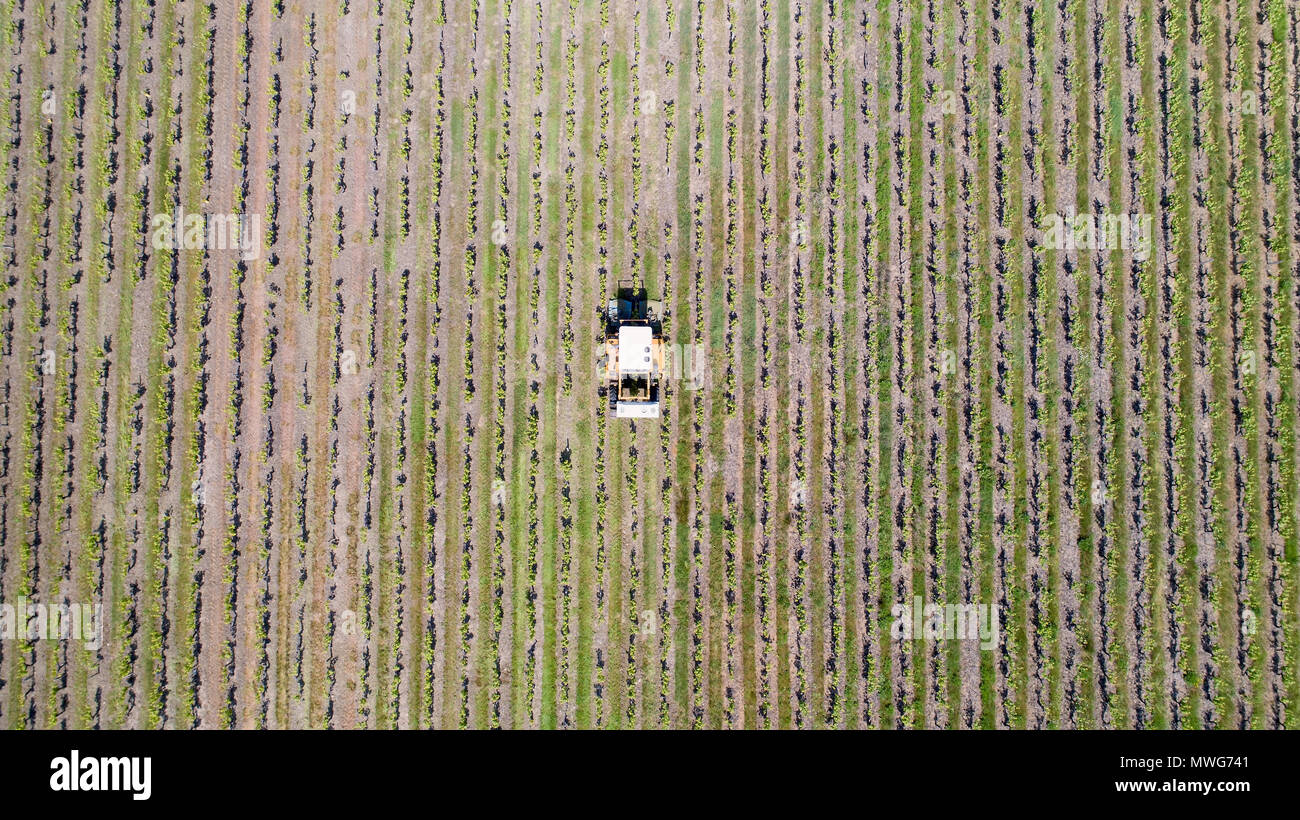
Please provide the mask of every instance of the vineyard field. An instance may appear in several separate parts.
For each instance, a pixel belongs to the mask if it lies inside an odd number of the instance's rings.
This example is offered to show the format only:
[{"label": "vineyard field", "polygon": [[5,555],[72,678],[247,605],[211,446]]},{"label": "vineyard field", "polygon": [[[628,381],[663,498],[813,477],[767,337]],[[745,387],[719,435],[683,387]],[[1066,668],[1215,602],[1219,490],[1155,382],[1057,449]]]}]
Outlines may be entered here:
[{"label": "vineyard field", "polygon": [[[1300,207],[1300,1],[1290,0],[423,0],[0,0],[0,605],[0,728],[1300,729]],[[666,361],[660,418],[618,418],[605,395],[602,333],[612,292],[630,279],[661,304]]]}]

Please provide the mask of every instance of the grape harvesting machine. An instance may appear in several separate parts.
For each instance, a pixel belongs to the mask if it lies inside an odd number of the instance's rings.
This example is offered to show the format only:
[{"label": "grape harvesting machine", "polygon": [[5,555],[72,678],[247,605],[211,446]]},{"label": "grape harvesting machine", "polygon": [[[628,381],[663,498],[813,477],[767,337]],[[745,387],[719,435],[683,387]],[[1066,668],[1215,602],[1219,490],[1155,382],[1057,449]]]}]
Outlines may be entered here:
[{"label": "grape harvesting machine", "polygon": [[610,408],[616,418],[659,418],[661,414],[661,382],[664,369],[664,347],[662,335],[663,302],[649,300],[645,289],[625,280],[619,282],[617,291],[607,305],[604,352],[604,385]]}]

